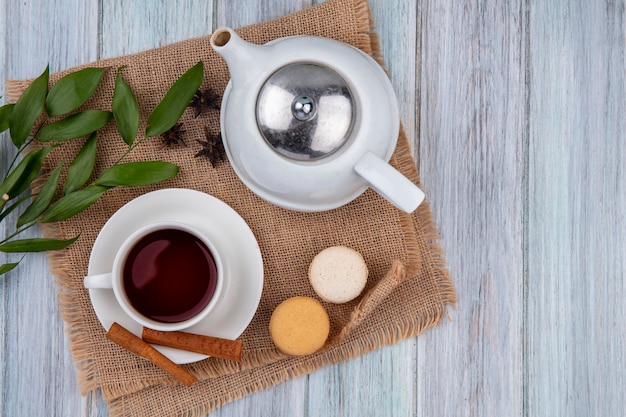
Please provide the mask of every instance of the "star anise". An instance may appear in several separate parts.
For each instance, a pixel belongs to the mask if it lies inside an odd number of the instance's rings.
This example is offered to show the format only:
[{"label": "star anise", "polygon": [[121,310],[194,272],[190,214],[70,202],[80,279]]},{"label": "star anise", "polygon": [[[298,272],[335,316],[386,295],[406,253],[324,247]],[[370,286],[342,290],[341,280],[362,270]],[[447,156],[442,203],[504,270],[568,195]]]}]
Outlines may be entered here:
[{"label": "star anise", "polygon": [[198,140],[197,141],[201,146],[202,144],[202,149],[195,154],[195,157],[205,156],[210,160],[211,166],[215,168],[217,164],[225,159],[225,151],[222,139],[221,133],[216,135],[212,135],[207,127],[204,126],[206,141]]},{"label": "star anise", "polygon": [[197,90],[194,96],[189,105],[189,107],[194,107],[194,117],[198,117],[205,109],[211,109],[220,110],[219,98],[220,99],[219,95],[215,94],[211,89],[208,89],[203,92],[201,90]]},{"label": "star anise", "polygon": [[183,138],[182,139],[182,134],[185,133],[185,130],[182,130],[182,123],[177,123],[171,128],[167,131],[161,135],[162,139],[164,145],[169,147],[172,145],[178,145],[180,141],[185,147],[186,145]]}]

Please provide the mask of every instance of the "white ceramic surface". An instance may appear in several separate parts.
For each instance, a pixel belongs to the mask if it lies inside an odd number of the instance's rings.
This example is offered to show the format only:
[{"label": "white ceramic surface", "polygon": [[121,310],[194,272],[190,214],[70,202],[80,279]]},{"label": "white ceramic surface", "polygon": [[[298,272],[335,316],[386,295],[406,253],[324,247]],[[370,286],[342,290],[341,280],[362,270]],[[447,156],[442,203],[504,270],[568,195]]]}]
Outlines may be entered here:
[{"label": "white ceramic surface", "polygon": [[[232,77],[222,98],[221,126],[226,152],[233,168],[244,184],[266,201],[287,209],[309,212],[329,210],[339,207],[355,199],[369,187],[370,183],[353,168],[368,153],[388,162],[396,146],[399,129],[399,111],[396,96],[388,76],[377,62],[365,53],[347,44],[321,37],[300,36],[281,38],[264,45],[258,45],[245,42],[230,28],[216,30],[211,40],[212,47],[226,60]],[[261,136],[256,121],[257,96],[268,77],[277,70],[294,62],[306,62],[331,69],[342,77],[349,87],[355,102],[356,116],[351,135],[343,146],[330,156],[313,161],[296,161],[278,154]],[[382,191],[383,196],[406,211],[411,212],[423,201],[423,193],[410,193],[410,188],[418,188],[408,180]],[[230,39],[222,46],[219,36],[227,33]],[[390,165],[388,170],[380,172],[378,176],[384,176],[393,169]],[[407,203],[407,195],[417,196]]]},{"label": "white ceramic surface", "polygon": [[[260,249],[252,232],[244,220],[228,205],[215,197],[198,191],[186,189],[164,189],[145,194],[131,201],[119,209],[102,228],[93,246],[88,269],[88,275],[100,274],[110,271],[118,248],[135,231],[148,224],[161,221],[177,221],[189,224],[196,228],[210,239],[222,256],[224,275],[224,285],[217,304],[204,320],[185,331],[229,339],[237,339],[251,322],[260,301],[263,287],[263,267]],[[89,293],[96,315],[106,330],[116,321],[135,334],[141,336],[141,326],[123,311],[111,289],[90,289]],[[177,364],[189,363],[204,359],[205,355],[159,346],[154,347]]]}]

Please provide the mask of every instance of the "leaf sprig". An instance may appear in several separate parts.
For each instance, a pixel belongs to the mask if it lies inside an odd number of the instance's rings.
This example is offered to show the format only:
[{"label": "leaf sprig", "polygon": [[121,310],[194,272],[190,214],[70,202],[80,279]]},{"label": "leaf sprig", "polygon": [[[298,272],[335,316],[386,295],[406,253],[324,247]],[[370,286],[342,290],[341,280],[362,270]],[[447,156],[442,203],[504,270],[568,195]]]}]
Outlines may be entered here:
[{"label": "leaf sprig", "polygon": [[[204,77],[203,64],[201,60],[177,79],[148,117],[146,132],[137,140],[141,115],[135,94],[122,77],[122,68],[117,70],[111,111],[92,109],[79,110],[96,92],[108,68],[85,68],[62,77],[49,90],[49,67],[24,90],[17,103],[0,106],[0,133],[8,130],[11,140],[17,151],[15,159],[1,171],[0,194],[0,222],[16,209],[25,207],[16,222],[14,232],[0,241],[0,252],[11,253],[37,252],[62,249],[72,244],[79,236],[68,239],[33,238],[18,239],[19,234],[38,223],[47,223],[65,220],[83,211],[96,202],[110,189],[120,186],[140,186],[158,183],[177,176],[179,167],[168,162],[156,161],[123,162],[124,158],[147,138],[161,134],[176,124],[193,98]],[[88,184],[94,170],[97,153],[98,131],[109,123],[112,118],[115,122],[119,133],[128,148],[120,158]],[[88,137],[81,149],[68,166],[66,180],[62,185],[60,180],[65,161],[60,162],[46,180],[36,196],[25,193],[38,175],[47,156],[53,149],[75,139]],[[19,266],[23,258],[15,262],[0,264],[0,276]],[[54,142],[51,146],[28,148],[33,141],[43,143]],[[63,195],[55,201],[58,188],[62,189]],[[43,122],[35,126],[40,117]],[[25,204],[31,198],[30,204]]]}]

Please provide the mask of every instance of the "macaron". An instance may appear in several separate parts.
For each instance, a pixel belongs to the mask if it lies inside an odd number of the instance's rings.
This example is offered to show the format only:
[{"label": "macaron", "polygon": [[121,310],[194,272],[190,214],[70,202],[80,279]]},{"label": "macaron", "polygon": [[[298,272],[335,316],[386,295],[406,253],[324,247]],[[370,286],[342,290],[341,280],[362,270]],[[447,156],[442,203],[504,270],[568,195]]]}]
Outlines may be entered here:
[{"label": "macaron", "polygon": [[328,314],[322,304],[314,298],[301,296],[297,296],[285,300],[275,308],[270,319],[269,328],[271,339],[279,350],[289,355],[299,356],[312,354],[322,347],[328,337],[330,329],[330,322]]},{"label": "macaron", "polygon": [[344,246],[334,246],[325,249],[318,253],[311,262],[308,273],[310,282],[316,294],[324,301],[337,304],[344,303],[352,300],[359,296],[365,287],[368,275],[368,268],[362,255],[355,250]]}]

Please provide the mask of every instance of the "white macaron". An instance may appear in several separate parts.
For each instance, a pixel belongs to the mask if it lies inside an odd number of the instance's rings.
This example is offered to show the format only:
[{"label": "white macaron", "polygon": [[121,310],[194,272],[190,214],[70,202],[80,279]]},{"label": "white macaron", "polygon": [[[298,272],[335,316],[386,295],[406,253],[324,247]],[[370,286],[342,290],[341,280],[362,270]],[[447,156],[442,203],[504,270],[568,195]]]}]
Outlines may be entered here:
[{"label": "white macaron", "polygon": [[365,287],[368,275],[368,268],[362,255],[358,252],[350,248],[343,246],[333,246],[323,250],[315,256],[310,265],[309,270],[309,280],[316,294],[324,301],[337,304],[347,302],[352,300],[359,296]]}]

